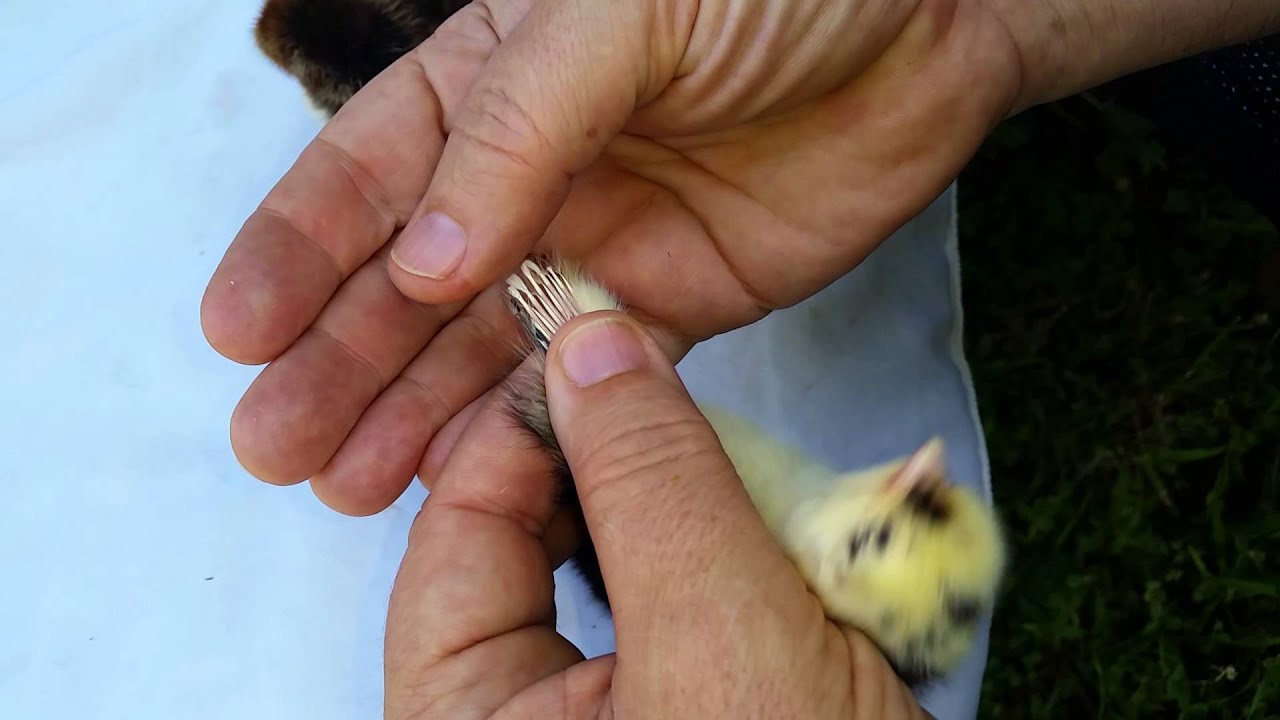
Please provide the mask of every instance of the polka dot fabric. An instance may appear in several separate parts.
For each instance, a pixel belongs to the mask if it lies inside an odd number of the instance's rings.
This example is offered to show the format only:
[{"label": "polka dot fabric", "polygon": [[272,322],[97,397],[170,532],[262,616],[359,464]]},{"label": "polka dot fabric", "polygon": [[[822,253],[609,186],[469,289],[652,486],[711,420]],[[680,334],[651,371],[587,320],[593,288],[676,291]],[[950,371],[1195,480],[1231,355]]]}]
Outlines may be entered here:
[{"label": "polka dot fabric", "polygon": [[1207,170],[1280,227],[1280,35],[1275,35],[1151,68],[1113,83],[1106,94],[1152,122],[1161,140],[1172,149],[1196,157]]},{"label": "polka dot fabric", "polygon": [[1198,59],[1203,71],[1202,81],[1209,85],[1209,92],[1218,94],[1224,103],[1231,105],[1241,116],[1241,121],[1250,121],[1270,143],[1280,146],[1280,35],[1207,54]]}]

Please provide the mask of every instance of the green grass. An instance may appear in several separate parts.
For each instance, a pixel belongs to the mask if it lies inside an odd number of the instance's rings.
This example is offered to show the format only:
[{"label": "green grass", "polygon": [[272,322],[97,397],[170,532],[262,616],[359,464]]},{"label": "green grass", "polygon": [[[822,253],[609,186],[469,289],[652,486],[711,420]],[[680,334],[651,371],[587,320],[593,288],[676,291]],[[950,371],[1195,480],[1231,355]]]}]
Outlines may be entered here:
[{"label": "green grass", "polygon": [[969,350],[990,450],[998,506],[1009,526],[1014,561],[995,624],[980,716],[995,718],[1280,718],[1280,336],[1280,313],[1272,306],[1280,274],[1260,276],[1259,267],[1280,248],[1276,229],[1188,161],[1165,151],[1142,121],[1121,111],[1077,98],[1019,116],[1000,128],[961,178],[961,230]]}]

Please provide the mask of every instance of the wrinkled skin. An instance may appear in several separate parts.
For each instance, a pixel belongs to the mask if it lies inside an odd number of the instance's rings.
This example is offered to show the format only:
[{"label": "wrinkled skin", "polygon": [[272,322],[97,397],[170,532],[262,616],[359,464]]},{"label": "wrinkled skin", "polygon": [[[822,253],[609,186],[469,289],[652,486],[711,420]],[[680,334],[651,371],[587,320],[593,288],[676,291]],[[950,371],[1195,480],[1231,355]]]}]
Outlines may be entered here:
[{"label": "wrinkled skin", "polygon": [[[349,515],[377,513],[397,498],[418,471],[430,483],[437,454],[424,451],[445,423],[514,367],[517,330],[492,285],[532,248],[573,254],[655,327],[670,356],[677,359],[696,342],[804,299],[850,269],[944,189],[993,125],[1014,105],[1020,71],[1015,47],[1000,21],[977,2],[954,0],[770,3],[768,25],[752,21],[742,1],[574,3],[515,1],[474,3],[446,22],[431,38],[360,91],[321,132],[248,220],[211,280],[202,308],[202,324],[212,345],[231,360],[270,364],[244,396],[232,419],[232,445],[245,468],[264,481],[288,485],[309,479],[317,496]],[[469,243],[463,260],[445,280],[412,274],[388,257],[403,254],[399,232],[429,210],[444,210],[465,228]]]},{"label": "wrinkled skin", "polygon": [[[386,718],[530,718],[689,717],[902,720],[926,715],[866,636],[834,627],[765,526],[710,427],[682,386],[664,350],[637,323],[617,313],[598,313],[573,320],[553,341],[545,373],[551,418],[573,473],[612,600],[617,654],[588,660],[554,629],[552,570],[572,547],[553,499],[554,482],[543,463],[530,462],[527,444],[510,443],[511,420],[498,393],[477,405],[414,525],[392,596],[385,649]],[[600,316],[617,320],[595,334]],[[586,375],[604,378],[592,383],[571,380]]]}]

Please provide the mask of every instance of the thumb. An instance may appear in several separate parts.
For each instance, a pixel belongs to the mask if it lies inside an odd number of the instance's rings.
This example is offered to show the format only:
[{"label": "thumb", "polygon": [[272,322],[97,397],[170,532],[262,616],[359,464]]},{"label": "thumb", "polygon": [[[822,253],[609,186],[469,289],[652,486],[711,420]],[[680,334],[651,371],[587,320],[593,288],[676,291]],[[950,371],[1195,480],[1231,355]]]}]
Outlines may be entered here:
[{"label": "thumb", "polygon": [[[686,392],[665,354],[639,324],[620,313],[594,313],[577,318],[558,332],[549,352],[545,379],[551,420],[574,477],[583,510],[609,592],[620,653],[625,649],[629,662],[644,667],[648,656],[655,669],[672,665],[670,648],[688,645],[691,637],[735,638],[744,619],[760,625],[751,631],[762,645],[795,643],[796,628],[814,620],[814,606],[801,579],[768,532],[712,428]],[[716,662],[693,651],[678,662]]]},{"label": "thumb", "polygon": [[[392,249],[390,274],[401,291],[417,301],[439,304],[467,299],[513,270],[541,237],[566,199],[573,175],[591,164],[634,111],[642,82],[653,81],[647,39],[651,25],[645,9],[656,2],[586,2],[538,0],[520,22],[492,22],[500,43],[466,94],[455,116],[445,110],[447,140],[424,198]],[[483,4],[500,17],[515,0]]]}]

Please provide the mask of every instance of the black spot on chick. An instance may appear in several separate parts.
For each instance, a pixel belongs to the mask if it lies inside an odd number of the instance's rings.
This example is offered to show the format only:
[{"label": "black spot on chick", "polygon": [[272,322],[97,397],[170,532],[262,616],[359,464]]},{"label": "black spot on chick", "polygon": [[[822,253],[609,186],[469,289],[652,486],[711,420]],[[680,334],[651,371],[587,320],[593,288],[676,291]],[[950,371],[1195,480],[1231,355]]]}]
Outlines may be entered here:
[{"label": "black spot on chick", "polygon": [[937,677],[933,668],[919,659],[904,655],[886,655],[886,659],[892,669],[904,683],[910,688],[917,690],[925,687],[932,683]]},{"label": "black spot on chick", "polygon": [[[930,647],[926,635],[918,634],[906,639],[906,644],[893,651],[883,647],[881,649],[887,661],[895,673],[906,685],[914,690],[923,689],[937,679],[939,674],[937,668],[931,661]],[[881,622],[884,623],[888,614],[881,615]]]},{"label": "black spot on chick", "polygon": [[952,595],[947,595],[944,600],[947,616],[951,623],[960,627],[968,627],[976,624],[981,610],[981,604],[977,599]]},{"label": "black spot on chick", "polygon": [[913,488],[906,497],[906,505],[914,513],[932,522],[943,522],[949,519],[951,512],[938,493],[919,488]]},{"label": "black spot on chick", "polygon": [[917,665],[921,664],[924,654],[924,644],[922,636],[915,636],[907,644],[905,652],[906,656],[910,660],[912,665]]},{"label": "black spot on chick", "polygon": [[891,534],[892,527],[891,524],[887,522],[879,528],[876,538],[877,549],[883,552],[887,547]]},{"label": "black spot on chick", "polygon": [[866,544],[869,538],[869,531],[863,530],[856,533],[851,539],[849,543],[849,555],[850,559],[856,558]]}]

